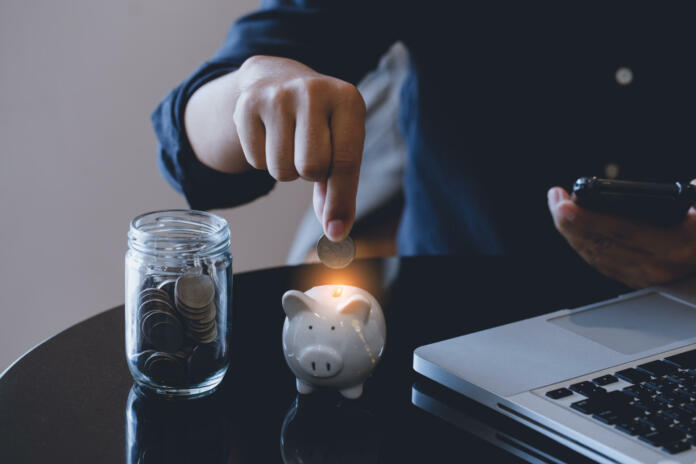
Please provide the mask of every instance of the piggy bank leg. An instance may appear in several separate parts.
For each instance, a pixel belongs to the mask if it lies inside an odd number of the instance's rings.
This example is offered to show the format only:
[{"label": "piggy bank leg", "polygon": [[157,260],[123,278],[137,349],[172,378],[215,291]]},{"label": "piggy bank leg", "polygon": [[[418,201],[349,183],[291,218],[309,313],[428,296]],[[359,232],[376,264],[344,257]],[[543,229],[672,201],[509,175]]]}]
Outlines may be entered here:
[{"label": "piggy bank leg", "polygon": [[363,389],[363,386],[364,385],[360,384],[355,386],[344,389],[341,389],[340,392],[345,398],[352,399],[356,399],[360,397],[362,393]]},{"label": "piggy bank leg", "polygon": [[313,386],[306,382],[298,378],[296,380],[296,386],[298,393],[303,394],[308,394],[312,393],[314,389]]}]

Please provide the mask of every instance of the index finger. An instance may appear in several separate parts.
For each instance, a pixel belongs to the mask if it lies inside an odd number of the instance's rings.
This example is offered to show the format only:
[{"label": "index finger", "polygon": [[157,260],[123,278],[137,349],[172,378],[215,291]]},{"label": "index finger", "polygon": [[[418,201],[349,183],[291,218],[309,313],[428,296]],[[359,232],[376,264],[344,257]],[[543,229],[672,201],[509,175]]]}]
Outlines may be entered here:
[{"label": "index finger", "polygon": [[331,133],[332,155],[330,170],[326,185],[326,194],[323,213],[323,224],[325,232],[328,238],[334,241],[342,240],[347,236],[353,224],[355,213],[355,205],[365,132],[364,119],[364,107],[351,102],[336,107],[331,116]]}]

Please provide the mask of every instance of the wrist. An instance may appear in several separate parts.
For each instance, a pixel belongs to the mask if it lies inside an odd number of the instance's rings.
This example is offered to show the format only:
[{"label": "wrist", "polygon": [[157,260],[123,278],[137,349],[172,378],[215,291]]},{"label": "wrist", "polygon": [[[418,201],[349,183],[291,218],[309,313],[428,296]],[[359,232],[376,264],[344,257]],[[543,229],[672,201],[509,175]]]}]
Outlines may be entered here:
[{"label": "wrist", "polygon": [[251,166],[247,163],[239,141],[233,117],[237,99],[239,95],[238,70],[219,77],[203,85],[192,94],[187,103],[184,112],[184,129],[194,154],[201,163],[215,170],[226,173],[239,173],[250,170]]}]

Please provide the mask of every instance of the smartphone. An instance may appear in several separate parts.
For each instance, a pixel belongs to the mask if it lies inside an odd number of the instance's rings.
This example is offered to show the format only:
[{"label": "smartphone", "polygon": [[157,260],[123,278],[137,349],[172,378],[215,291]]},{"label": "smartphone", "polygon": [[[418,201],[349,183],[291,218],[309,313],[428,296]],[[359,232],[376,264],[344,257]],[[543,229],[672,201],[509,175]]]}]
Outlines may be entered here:
[{"label": "smartphone", "polygon": [[595,177],[581,177],[575,182],[573,190],[574,201],[581,206],[598,212],[621,216],[663,226],[675,226],[683,222],[690,207],[696,203],[696,186],[679,182],[663,183],[642,182],[604,179]]}]

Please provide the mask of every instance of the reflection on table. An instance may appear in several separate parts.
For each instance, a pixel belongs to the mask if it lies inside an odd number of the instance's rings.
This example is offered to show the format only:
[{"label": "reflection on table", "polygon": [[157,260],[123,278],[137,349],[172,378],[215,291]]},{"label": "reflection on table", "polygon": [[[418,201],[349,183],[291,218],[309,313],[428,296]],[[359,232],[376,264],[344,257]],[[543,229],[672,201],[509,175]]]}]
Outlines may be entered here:
[{"label": "reflection on table", "polygon": [[224,404],[219,395],[215,394],[194,400],[168,400],[155,397],[134,385],[131,389],[127,403],[126,416],[127,425],[126,454],[128,464],[153,464],[200,463],[213,464],[229,462],[231,446],[231,422],[225,412]]},{"label": "reflection on table", "polygon": [[298,395],[290,406],[282,425],[280,439],[283,464],[356,463],[380,463],[379,448],[381,429],[378,417],[366,408],[360,400],[343,399],[334,391],[318,391],[310,395]]}]

